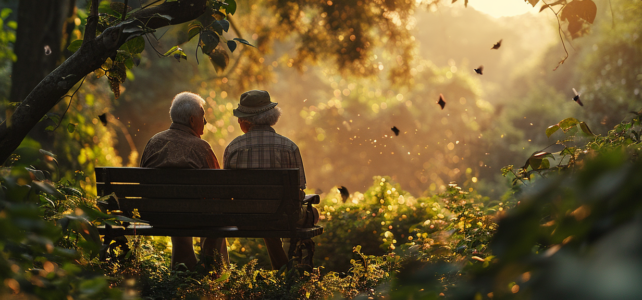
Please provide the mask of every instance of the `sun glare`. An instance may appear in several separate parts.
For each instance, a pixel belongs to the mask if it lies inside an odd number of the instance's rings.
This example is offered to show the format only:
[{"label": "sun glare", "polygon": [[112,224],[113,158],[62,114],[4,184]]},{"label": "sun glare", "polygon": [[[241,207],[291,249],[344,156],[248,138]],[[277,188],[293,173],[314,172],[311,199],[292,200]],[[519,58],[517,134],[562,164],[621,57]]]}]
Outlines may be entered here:
[{"label": "sun glare", "polygon": [[471,0],[468,5],[476,10],[489,15],[496,18],[503,17],[507,17],[520,15],[525,14],[531,12],[537,12],[540,8],[531,6],[528,2],[521,0]]}]

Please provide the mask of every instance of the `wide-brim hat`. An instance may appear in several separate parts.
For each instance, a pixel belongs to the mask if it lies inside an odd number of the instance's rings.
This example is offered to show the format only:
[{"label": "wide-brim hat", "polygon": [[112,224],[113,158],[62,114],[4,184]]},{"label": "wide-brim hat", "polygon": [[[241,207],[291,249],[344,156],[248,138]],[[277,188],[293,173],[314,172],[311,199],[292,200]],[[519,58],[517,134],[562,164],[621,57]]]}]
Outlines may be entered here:
[{"label": "wide-brim hat", "polygon": [[240,102],[237,108],[233,110],[234,116],[239,117],[247,117],[254,116],[269,110],[275,107],[279,103],[271,102],[269,92],[262,90],[252,90],[246,92],[242,94],[240,98]]}]

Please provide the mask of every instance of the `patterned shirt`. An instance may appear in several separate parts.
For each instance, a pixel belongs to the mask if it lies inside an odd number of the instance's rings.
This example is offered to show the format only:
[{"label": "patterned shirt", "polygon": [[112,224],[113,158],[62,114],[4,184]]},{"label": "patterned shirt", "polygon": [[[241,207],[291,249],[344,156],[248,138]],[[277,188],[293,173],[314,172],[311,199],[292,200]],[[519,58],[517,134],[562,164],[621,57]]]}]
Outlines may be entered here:
[{"label": "patterned shirt", "polygon": [[219,163],[208,142],[203,140],[188,126],[176,123],[172,123],[169,129],[154,135],[148,142],[143,152],[140,164],[141,167],[155,168],[177,168],[200,169],[220,169]]},{"label": "patterned shirt", "polygon": [[305,190],[306,184],[305,173],[299,149],[297,145],[289,139],[276,133],[274,129],[267,125],[253,125],[247,133],[236,138],[226,147],[224,154],[224,169],[256,169],[279,168],[299,168],[300,188]]}]

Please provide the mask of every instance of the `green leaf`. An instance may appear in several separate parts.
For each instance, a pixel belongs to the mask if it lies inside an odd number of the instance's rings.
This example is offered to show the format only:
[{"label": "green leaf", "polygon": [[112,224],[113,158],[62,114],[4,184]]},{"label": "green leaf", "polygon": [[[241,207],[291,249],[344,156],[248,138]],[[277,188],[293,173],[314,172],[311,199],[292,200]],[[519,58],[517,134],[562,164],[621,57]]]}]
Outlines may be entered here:
[{"label": "green leaf", "polygon": [[81,46],[83,41],[84,40],[80,39],[72,42],[70,44],[66,49],[73,53],[77,51]]},{"label": "green leaf", "polygon": [[220,37],[223,33],[223,29],[224,31],[223,25],[218,21],[214,21],[209,28],[213,31],[216,32]]},{"label": "green leaf", "polygon": [[187,55],[181,50],[177,50],[179,51],[174,52],[173,57],[178,60],[179,63],[181,58],[185,60],[187,60]]},{"label": "green leaf", "polygon": [[232,15],[236,12],[237,8],[237,4],[235,0],[226,0],[227,4],[227,5],[222,6],[225,8],[226,12]]},{"label": "green leaf", "polygon": [[47,151],[43,149],[39,149],[39,152],[44,155],[50,156],[50,157],[54,158],[57,156],[51,152]]},{"label": "green leaf", "polygon": [[201,32],[201,44],[202,42],[201,48],[203,53],[207,55],[211,54],[214,51],[220,40],[218,35],[214,32],[209,30],[206,30]]},{"label": "green leaf", "polygon": [[66,196],[56,189],[51,183],[44,181],[32,181],[31,184],[38,190],[52,196],[56,199],[59,200],[66,199]]},{"label": "green leaf", "polygon": [[594,135],[588,126],[585,122],[580,122],[580,126],[582,131],[586,134],[590,136],[594,136]]},{"label": "green leaf", "polygon": [[227,272],[223,274],[219,278],[214,281],[216,282],[222,282],[228,279],[229,278],[231,273],[229,272]]},{"label": "green leaf", "polygon": [[48,132],[54,131],[55,127],[50,125],[49,127],[48,125],[45,129],[45,131],[50,131]]},{"label": "green leaf", "polygon": [[220,24],[223,30],[223,31],[228,32],[229,28],[230,28],[230,24],[229,21],[225,20],[217,20],[219,21],[215,21]]},{"label": "green leaf", "polygon": [[243,44],[248,45],[254,47],[255,47],[255,46],[251,44],[247,41],[245,39],[237,38],[233,38],[233,40],[235,40]]},{"label": "green leaf", "polygon": [[40,170],[35,169],[27,167],[24,168],[32,174],[33,174],[36,179],[36,180],[43,181],[46,179],[44,173]]},{"label": "green leaf", "polygon": [[554,133],[560,129],[559,125],[557,124],[549,126],[546,130],[546,134],[548,138],[549,137]]},{"label": "green leaf", "polygon": [[566,131],[573,127],[580,123],[579,122],[577,119],[571,117],[563,120],[558,123],[559,127],[563,130]]},{"label": "green leaf", "polygon": [[175,47],[170,48],[170,50],[169,50],[164,54],[162,55],[164,56],[168,56],[172,54],[178,50],[180,48],[177,46],[173,46]]},{"label": "green leaf", "polygon": [[188,41],[190,40],[200,33],[202,29],[202,26],[199,24],[191,24],[188,30]]},{"label": "green leaf", "polygon": [[119,215],[115,215],[114,217],[115,219],[123,222],[138,223],[149,223],[149,222],[144,220],[131,218]]},{"label": "green leaf", "polygon": [[49,119],[51,119],[55,124],[59,123],[60,119],[60,115],[55,113],[48,113],[44,116]]},{"label": "green leaf", "polygon": [[105,14],[110,15],[114,17],[119,17],[121,16],[120,12],[118,12],[112,9],[110,1],[102,0],[104,1],[101,1],[98,7],[98,12],[102,14]]},{"label": "green leaf", "polygon": [[1,19],[5,19],[9,16],[12,11],[10,8],[4,8],[0,13],[0,17]]},{"label": "green leaf", "polygon": [[70,122],[67,126],[67,130],[69,133],[73,133],[75,130],[76,125],[71,123]]},{"label": "green leaf", "polygon": [[131,39],[124,44],[122,45],[120,49],[123,50],[128,51],[131,55],[138,54],[144,51],[145,47],[145,41],[143,37],[139,36],[132,39]]},{"label": "green leaf", "polygon": [[227,41],[227,45],[230,51],[230,52],[234,53],[233,52],[237,47],[237,45],[235,41]]}]

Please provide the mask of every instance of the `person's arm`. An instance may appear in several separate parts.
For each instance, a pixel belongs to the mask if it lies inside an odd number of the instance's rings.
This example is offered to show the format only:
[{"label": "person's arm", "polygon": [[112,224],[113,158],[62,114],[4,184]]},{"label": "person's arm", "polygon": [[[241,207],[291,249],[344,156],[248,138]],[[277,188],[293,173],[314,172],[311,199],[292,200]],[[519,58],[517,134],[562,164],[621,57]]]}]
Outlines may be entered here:
[{"label": "person's arm", "polygon": [[306,180],[304,168],[301,155],[297,145],[294,148],[294,158],[295,162],[294,163],[295,167],[299,169],[300,189],[303,190],[306,188]]}]

